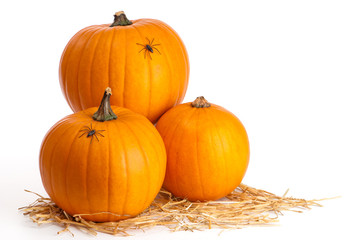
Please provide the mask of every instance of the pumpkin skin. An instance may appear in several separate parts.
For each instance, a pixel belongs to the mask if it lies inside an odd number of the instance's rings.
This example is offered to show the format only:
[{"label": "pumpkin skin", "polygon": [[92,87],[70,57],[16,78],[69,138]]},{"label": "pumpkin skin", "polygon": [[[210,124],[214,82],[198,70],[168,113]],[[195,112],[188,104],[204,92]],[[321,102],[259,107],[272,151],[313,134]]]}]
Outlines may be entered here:
[{"label": "pumpkin skin", "polygon": [[227,110],[214,104],[207,106],[193,107],[191,103],[186,103],[177,106],[171,109],[160,118],[156,126],[164,141],[167,153],[167,163],[166,174],[163,187],[178,197],[184,198],[194,201],[201,201],[216,200],[226,196],[236,188],[241,182],[245,174],[249,161],[249,143],[246,131],[244,127],[238,118]]},{"label": "pumpkin skin", "polygon": [[[187,51],[182,41],[176,32],[169,26],[161,21],[153,19],[132,20],[132,25],[110,27],[110,24],[95,25],[84,28],[74,35],[65,48],[61,57],[59,71],[60,84],[64,95],[71,109],[75,112],[97,106],[102,94],[97,89],[105,89],[108,85],[116,94],[111,100],[113,105],[124,107],[145,116],[154,123],[165,112],[172,107],[182,102],[187,89],[189,74],[189,64]],[[146,49],[146,45],[150,45],[153,53]]]},{"label": "pumpkin skin", "polygon": [[[150,121],[143,116],[121,107],[113,107],[113,112],[119,117],[115,120],[99,122],[92,119],[92,115],[96,112],[97,108],[92,108],[67,116],[55,124],[46,135],[42,143],[40,154],[40,170],[43,184],[48,194],[57,205],[71,215],[81,214],[84,219],[98,222],[113,221],[135,216],[149,206],[161,188],[165,174],[166,156],[164,144],[160,136]],[[96,136],[86,137],[89,132],[88,127],[97,131]]]}]

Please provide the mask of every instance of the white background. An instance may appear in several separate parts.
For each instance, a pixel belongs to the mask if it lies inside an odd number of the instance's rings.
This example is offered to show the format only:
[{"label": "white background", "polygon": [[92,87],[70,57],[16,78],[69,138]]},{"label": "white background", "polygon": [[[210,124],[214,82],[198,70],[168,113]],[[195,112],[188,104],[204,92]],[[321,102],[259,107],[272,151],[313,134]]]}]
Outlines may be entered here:
[{"label": "white background", "polygon": [[[323,201],[324,208],[315,208],[302,214],[286,213],[280,219],[279,225],[272,227],[253,227],[232,231],[226,231],[219,235],[220,230],[172,233],[161,227],[144,232],[133,232],[134,236],[127,239],[254,239],[258,238],[275,239],[342,239],[357,239],[358,189],[359,99],[358,91],[359,71],[359,2],[341,0],[255,1],[159,1],[155,0],[139,1],[67,1],[15,1],[0,1],[0,100],[1,105],[0,126],[0,239],[73,239],[70,234],[55,235],[61,228],[54,226],[37,226],[17,211],[18,207],[24,206],[35,200],[34,196],[22,190],[27,189],[46,195],[41,182],[38,167],[38,153],[43,136],[54,123],[71,112],[61,92],[58,80],[58,65],[63,48],[75,33],[86,26],[112,22],[112,16],[116,11],[125,10],[129,19],[154,18],[166,22],[178,32],[187,47],[191,66],[190,80],[185,102],[191,101],[202,94],[211,102],[223,106],[238,116],[248,130],[251,146],[251,159],[244,183],[251,186],[267,190],[282,195],[288,187],[290,196],[309,199],[342,196],[338,199]],[[96,238],[74,230],[75,239],[94,239]],[[113,236],[100,234],[98,239],[109,239]]]}]

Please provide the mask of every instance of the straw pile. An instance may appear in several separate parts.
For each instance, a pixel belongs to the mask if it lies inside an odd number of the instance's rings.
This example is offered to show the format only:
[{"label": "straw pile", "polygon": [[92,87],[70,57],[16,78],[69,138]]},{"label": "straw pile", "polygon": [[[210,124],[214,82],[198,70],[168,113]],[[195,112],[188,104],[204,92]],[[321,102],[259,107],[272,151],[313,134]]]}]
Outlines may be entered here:
[{"label": "straw pile", "polygon": [[310,209],[311,206],[322,206],[317,202],[321,200],[310,200],[298,199],[284,196],[280,197],[266,191],[257,189],[242,184],[225,198],[217,201],[203,202],[191,202],[187,200],[179,199],[162,189],[149,208],[137,217],[116,222],[98,223],[84,220],[80,214],[71,216],[58,207],[50,198],[46,198],[36,193],[39,198],[30,205],[19,209],[25,215],[29,216],[32,221],[38,224],[52,223],[63,226],[63,230],[57,233],[67,232],[73,234],[70,230],[71,226],[95,235],[99,232],[129,236],[128,230],[140,229],[144,230],[156,226],[165,226],[174,231],[189,230],[189,231],[209,229],[213,228],[228,229],[236,229],[252,225],[267,225],[276,222],[282,211],[291,211],[300,212],[304,209]]}]

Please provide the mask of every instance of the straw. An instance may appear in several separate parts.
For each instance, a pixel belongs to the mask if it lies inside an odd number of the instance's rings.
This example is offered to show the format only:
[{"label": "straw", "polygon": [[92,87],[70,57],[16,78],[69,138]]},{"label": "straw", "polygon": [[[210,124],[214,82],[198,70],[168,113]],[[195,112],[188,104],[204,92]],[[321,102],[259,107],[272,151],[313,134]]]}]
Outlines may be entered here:
[{"label": "straw", "polygon": [[156,226],[165,226],[172,231],[190,231],[210,229],[214,228],[221,229],[237,229],[249,226],[259,226],[272,225],[278,221],[278,217],[285,211],[301,212],[314,206],[322,207],[318,202],[325,199],[312,200],[308,200],[290,197],[286,197],[288,191],[281,197],[266,191],[254,188],[241,184],[230,194],[221,200],[204,202],[191,202],[185,199],[179,199],[175,197],[169,192],[162,189],[153,202],[145,211],[136,217],[123,220],[116,222],[105,222],[101,223],[88,221],[82,218],[82,214],[71,216],[61,209],[50,199],[28,190],[24,191],[35,194],[38,198],[35,202],[25,207],[18,208],[25,215],[29,216],[31,220],[39,225],[44,224],[54,224],[64,227],[58,234],[68,232],[73,235],[70,228],[76,228],[87,232],[87,233],[95,235],[100,232],[117,235],[128,236],[130,230],[140,229],[144,230],[152,228]]}]

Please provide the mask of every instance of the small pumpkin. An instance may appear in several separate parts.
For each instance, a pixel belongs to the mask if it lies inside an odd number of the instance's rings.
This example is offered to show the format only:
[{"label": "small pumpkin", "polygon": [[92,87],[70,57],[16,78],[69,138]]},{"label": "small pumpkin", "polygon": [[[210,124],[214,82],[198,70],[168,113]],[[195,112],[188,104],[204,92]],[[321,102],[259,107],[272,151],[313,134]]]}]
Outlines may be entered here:
[{"label": "small pumpkin", "polygon": [[143,116],[121,107],[115,107],[111,108],[109,100],[111,95],[111,89],[107,88],[99,109],[92,108],[69,115],[58,122],[48,131],[42,143],[40,154],[40,171],[43,184],[48,194],[57,205],[71,215],[80,214],[84,219],[101,222],[106,221],[114,221],[135,216],[148,207],[160,190],[165,175],[166,155],[164,144],[159,134],[151,122]]},{"label": "small pumpkin", "polygon": [[108,86],[117,94],[112,97],[113,105],[124,107],[145,116],[154,123],[165,112],[172,107],[182,102],[187,88],[189,75],[189,63],[186,48],[177,33],[169,26],[161,21],[153,19],[141,19],[129,21],[123,12],[117,12],[113,24],[94,25],[84,28],[74,35],[65,48],[61,57],[59,71],[60,84],[64,95],[69,105],[74,112],[97,106],[97,102],[102,96],[96,89],[104,89]]},{"label": "small pumpkin", "polygon": [[224,197],[235,189],[241,182],[245,174],[249,160],[249,143],[247,134],[244,127],[238,118],[227,110],[219,106],[210,103],[202,97],[198,97],[194,102],[179,105],[171,109],[160,118],[156,126],[164,141],[167,152],[167,166],[164,187],[178,197],[182,198],[186,198],[192,201],[200,201],[215,200]]}]

